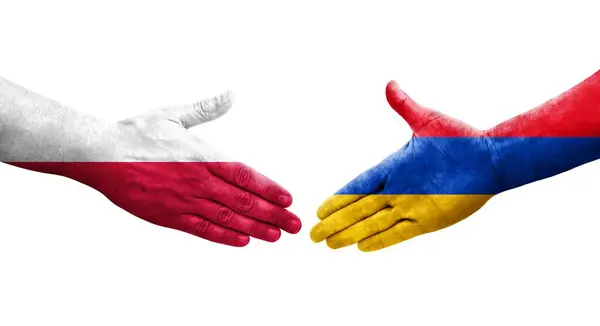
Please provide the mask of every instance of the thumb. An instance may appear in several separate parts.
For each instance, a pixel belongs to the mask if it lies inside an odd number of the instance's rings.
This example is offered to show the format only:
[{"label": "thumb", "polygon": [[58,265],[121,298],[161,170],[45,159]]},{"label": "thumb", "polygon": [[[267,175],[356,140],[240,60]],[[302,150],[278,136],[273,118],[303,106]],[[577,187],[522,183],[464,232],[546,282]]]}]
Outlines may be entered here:
[{"label": "thumb", "polygon": [[409,125],[415,133],[423,124],[428,122],[436,112],[430,109],[424,107],[417,103],[404,92],[395,81],[391,81],[387,84],[386,91],[386,97],[389,104]]},{"label": "thumb", "polygon": [[176,107],[168,108],[160,110],[159,114],[173,120],[186,128],[190,128],[216,119],[223,115],[233,106],[234,94],[232,91],[227,91],[219,95],[190,104]]}]

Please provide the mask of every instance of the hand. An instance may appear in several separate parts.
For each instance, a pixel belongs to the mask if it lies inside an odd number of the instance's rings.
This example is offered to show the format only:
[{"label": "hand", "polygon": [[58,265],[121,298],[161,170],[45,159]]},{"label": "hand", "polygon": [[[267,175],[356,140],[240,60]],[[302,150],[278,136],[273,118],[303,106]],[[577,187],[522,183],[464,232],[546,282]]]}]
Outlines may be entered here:
[{"label": "hand", "polygon": [[[144,115],[124,120],[109,128],[101,137],[100,144],[86,155],[86,162],[72,162],[22,163],[16,164],[30,169],[50,171],[75,179],[98,190],[120,207],[145,220],[158,225],[183,231],[211,241],[233,246],[245,246],[251,237],[273,242],[278,240],[282,229],[290,233],[297,233],[301,227],[301,222],[295,215],[285,209],[292,204],[291,195],[280,186],[242,163],[232,161],[186,130],[191,127],[213,120],[224,114],[232,105],[231,92],[187,106],[159,109]],[[54,164],[54,167],[38,168],[36,164]]]},{"label": "hand", "polygon": [[473,128],[462,122],[417,104],[400,89],[395,82],[389,82],[386,91],[386,97],[391,106],[410,126],[415,134],[406,145],[374,167],[361,174],[324,202],[318,210],[317,215],[321,220],[311,231],[311,238],[315,243],[326,239],[329,247],[336,249],[357,243],[360,251],[372,251],[381,249],[423,234],[442,229],[468,217],[480,208],[494,195],[501,191],[501,185],[492,157],[489,138],[482,132]]}]

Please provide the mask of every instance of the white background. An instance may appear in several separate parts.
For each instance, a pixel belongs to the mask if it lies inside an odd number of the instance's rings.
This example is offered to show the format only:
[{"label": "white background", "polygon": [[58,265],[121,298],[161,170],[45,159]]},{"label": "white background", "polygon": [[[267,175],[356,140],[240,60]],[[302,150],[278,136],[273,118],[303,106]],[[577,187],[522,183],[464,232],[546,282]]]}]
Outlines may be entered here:
[{"label": "white background", "polygon": [[596,325],[600,324],[599,204],[600,163],[591,163],[567,173],[499,195],[472,217],[450,228],[368,255],[352,247],[336,251],[312,243],[308,236],[318,204],[346,182],[405,143],[411,135],[409,128],[385,103],[384,87],[393,78],[416,100],[481,128],[490,127],[561,93],[600,68],[600,21],[595,3],[505,1],[494,6],[477,1],[339,1],[229,1],[151,2],[99,1],[94,6],[80,1],[22,1],[0,2],[0,75],[74,108],[114,121],[161,106],[191,102],[230,88],[237,92],[237,101],[229,115],[193,131],[224,152],[255,167],[289,189],[294,196],[293,210],[303,219],[304,229],[296,236],[284,235],[276,245],[253,240],[244,250],[222,246],[144,222],[115,207],[99,193],[66,179],[0,165],[0,325],[506,325],[559,324]]}]

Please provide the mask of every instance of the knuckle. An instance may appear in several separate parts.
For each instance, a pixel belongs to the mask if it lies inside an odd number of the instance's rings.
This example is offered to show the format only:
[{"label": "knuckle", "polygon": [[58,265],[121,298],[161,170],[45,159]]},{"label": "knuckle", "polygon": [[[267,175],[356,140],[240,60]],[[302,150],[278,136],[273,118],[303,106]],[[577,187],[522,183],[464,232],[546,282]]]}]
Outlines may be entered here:
[{"label": "knuckle", "polygon": [[197,235],[201,236],[205,236],[208,232],[210,228],[210,222],[206,220],[202,219],[198,221],[195,226],[195,231]]},{"label": "knuckle", "polygon": [[238,168],[237,168],[234,174],[234,182],[238,185],[242,187],[246,187],[250,185],[254,182],[254,176],[252,172],[248,167],[243,166]]},{"label": "knuckle", "polygon": [[235,197],[235,204],[236,206],[239,211],[246,212],[253,208],[254,204],[254,200],[250,194],[246,192],[238,192]]},{"label": "knuckle", "polygon": [[221,173],[226,170],[226,164],[223,162],[211,162],[207,165],[209,170],[210,171],[214,173],[217,174]]},{"label": "knuckle", "polygon": [[221,190],[219,186],[220,182],[217,178],[211,175],[208,175],[204,181],[200,182],[198,182],[202,184],[201,189],[203,194],[210,197],[217,197],[221,192]]},{"label": "knuckle", "polygon": [[233,218],[234,214],[234,213],[231,209],[224,207],[220,207],[217,214],[217,219],[221,225],[226,226],[228,226],[231,222]]},{"label": "knuckle", "polygon": [[262,194],[269,195],[275,194],[276,192],[273,187],[269,184],[265,184],[260,187],[260,191]]},{"label": "knuckle", "polygon": [[193,104],[193,108],[194,108],[196,113],[202,118],[205,118],[209,116],[209,112],[208,107],[209,109],[209,104],[204,100],[196,102]]}]

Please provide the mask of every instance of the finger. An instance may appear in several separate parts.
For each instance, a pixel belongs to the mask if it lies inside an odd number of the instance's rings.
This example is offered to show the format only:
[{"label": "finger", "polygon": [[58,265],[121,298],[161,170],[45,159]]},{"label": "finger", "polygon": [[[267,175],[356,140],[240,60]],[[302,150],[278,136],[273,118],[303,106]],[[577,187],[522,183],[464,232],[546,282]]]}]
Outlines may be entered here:
[{"label": "finger", "polygon": [[353,203],[366,196],[367,195],[333,195],[328,198],[318,209],[317,214],[318,219],[324,219],[332,214],[337,211],[347,206],[352,203]]},{"label": "finger", "polygon": [[352,225],[375,213],[380,210],[384,209],[388,205],[387,198],[383,196],[367,196],[354,203],[353,203],[322,220],[311,229],[311,238],[314,242],[318,242],[322,241],[336,233],[343,230]]},{"label": "finger", "polygon": [[388,229],[398,222],[399,218],[399,211],[389,208],[380,211],[369,217],[333,235],[326,240],[329,247],[333,249],[337,249],[352,245],[362,240]]},{"label": "finger", "polygon": [[296,234],[301,228],[301,222],[297,216],[280,206],[275,205],[253,194],[220,180],[216,180],[211,188],[210,193],[210,199],[215,201],[245,216],[253,218],[270,224],[278,227],[289,233]]},{"label": "finger", "polygon": [[284,207],[289,207],[292,202],[292,198],[289,192],[279,185],[246,165],[238,162],[216,162],[208,164],[208,169],[216,176],[235,186],[255,194],[277,205]]},{"label": "finger", "polygon": [[404,92],[395,81],[390,81],[386,88],[386,97],[389,104],[409,125],[414,132],[417,132],[420,127],[435,115],[437,112],[419,105]]},{"label": "finger", "polygon": [[377,165],[362,173],[344,186],[334,195],[329,198],[318,208],[317,215],[320,219],[324,219],[339,210],[353,203],[366,196],[366,195],[379,193],[385,187],[385,179],[387,175],[383,165]]},{"label": "finger", "polygon": [[336,249],[348,246],[359,242],[369,237],[386,230],[403,220],[412,220],[416,216],[432,216],[430,196],[414,195],[407,196],[383,195],[387,197],[389,205],[393,207],[382,210],[367,218],[335,234],[327,239],[327,243],[330,248]]},{"label": "finger", "polygon": [[424,229],[415,221],[409,220],[403,220],[390,228],[382,232],[363,240],[358,243],[359,250],[366,252],[379,250],[393,245],[407,240],[425,233]]},{"label": "finger", "polygon": [[179,217],[176,227],[180,230],[202,238],[214,242],[237,247],[245,247],[249,242],[249,237],[236,231],[222,227],[204,218],[194,215],[186,214]]},{"label": "finger", "polygon": [[190,205],[189,209],[195,213],[212,222],[221,226],[238,231],[249,236],[270,242],[275,242],[280,238],[281,234],[280,229],[270,225],[242,215],[230,209],[210,200],[199,198]]},{"label": "finger", "polygon": [[158,114],[179,123],[186,128],[191,128],[200,124],[208,122],[216,119],[223,115],[232,107],[234,96],[232,91],[227,91],[219,95],[196,102],[192,104],[175,107],[167,108],[159,110]]}]

